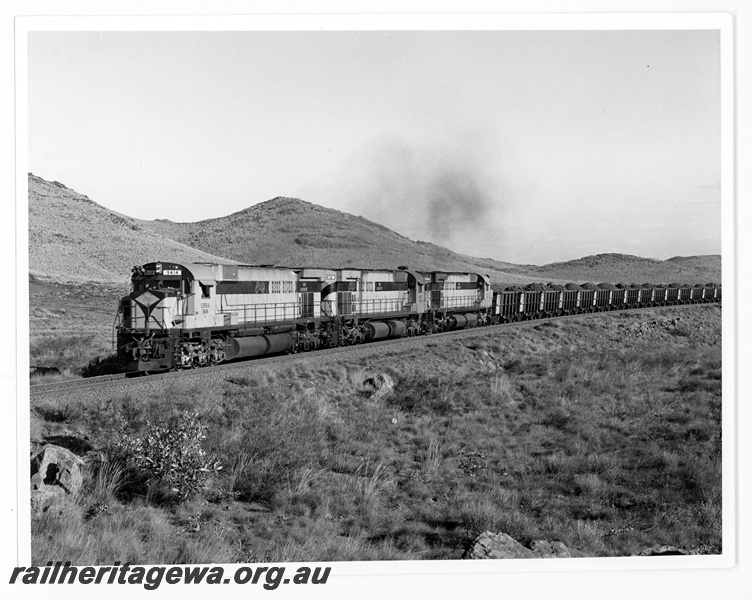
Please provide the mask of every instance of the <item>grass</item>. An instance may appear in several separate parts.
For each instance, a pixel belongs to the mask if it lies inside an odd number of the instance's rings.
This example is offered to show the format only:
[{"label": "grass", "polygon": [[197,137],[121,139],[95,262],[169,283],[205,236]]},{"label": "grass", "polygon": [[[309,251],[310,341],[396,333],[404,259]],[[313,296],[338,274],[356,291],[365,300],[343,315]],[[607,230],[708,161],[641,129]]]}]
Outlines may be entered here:
[{"label": "grass", "polygon": [[[80,495],[66,499],[62,516],[34,516],[32,523],[32,554],[35,565],[64,557],[78,563],[138,563],[351,560],[458,559],[476,534],[485,530],[502,531],[525,544],[536,539],[558,540],[588,556],[623,556],[663,543],[697,553],[718,553],[721,548],[721,408],[720,311],[715,307],[699,307],[681,312],[690,335],[674,335],[659,327],[648,336],[625,337],[621,324],[635,322],[613,315],[535,328],[479,333],[460,342],[436,343],[425,353],[402,350],[331,364],[324,361],[258,368],[217,381],[196,383],[172,381],[142,395],[104,397],[92,404],[58,405],[53,400],[34,406],[36,435],[43,429],[38,419],[87,431],[92,446],[103,453],[125,425],[131,433],[145,432],[147,424],[195,409],[208,427],[204,448],[226,467],[199,495],[178,503],[126,493],[129,483],[112,463],[104,463],[86,482]],[[394,394],[375,402],[360,388],[365,374],[387,372],[397,383]],[[662,311],[653,311],[644,318],[661,320]]]},{"label": "grass", "polygon": [[118,371],[117,357],[112,351],[110,344],[102,344],[100,338],[96,334],[78,335],[70,335],[62,333],[48,333],[44,335],[37,335],[33,337],[30,346],[30,366],[58,371],[31,375],[31,384],[53,383],[66,380],[114,373]]}]

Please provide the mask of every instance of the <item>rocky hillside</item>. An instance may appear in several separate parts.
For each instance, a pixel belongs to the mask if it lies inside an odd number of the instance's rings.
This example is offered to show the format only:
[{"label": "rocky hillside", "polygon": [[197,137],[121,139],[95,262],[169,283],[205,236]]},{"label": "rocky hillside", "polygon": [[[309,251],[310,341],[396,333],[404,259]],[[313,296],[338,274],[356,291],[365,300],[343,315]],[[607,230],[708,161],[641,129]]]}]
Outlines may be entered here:
[{"label": "rocky hillside", "polygon": [[[165,220],[147,221],[135,219],[109,210],[59,182],[51,182],[29,173],[29,274],[41,281],[70,282],[93,281],[127,283],[133,265],[156,260],[183,262],[203,261],[310,266],[393,268],[406,264],[417,269],[478,270],[476,259],[462,256],[432,244],[412,241],[380,225],[352,215],[295,199],[277,198],[228,216],[194,223],[175,223]],[[523,273],[507,274],[501,270],[506,264],[488,260],[483,269],[495,279],[521,284],[534,281]]]},{"label": "rocky hillside", "polygon": [[167,220],[145,221],[115,213],[57,182],[51,182],[29,174],[29,239],[30,273],[37,278],[61,282],[92,281],[127,282],[132,266],[155,260],[182,262],[204,261],[307,266],[390,268],[406,265],[419,270],[475,271],[488,274],[497,285],[537,282],[695,282],[720,281],[720,256],[675,257],[665,261],[615,254],[596,255],[577,260],[540,266],[511,264],[492,259],[466,256],[432,244],[412,241],[385,227],[363,218],[296,199],[279,197],[253,206],[228,216],[191,223],[178,223]]},{"label": "rocky hillside", "polygon": [[58,182],[50,182],[29,173],[29,268],[31,276],[56,281],[101,281],[108,282],[129,281],[131,266],[155,260],[223,261],[219,258],[166,238],[141,225],[137,220],[119,214],[102,207],[83,195]]},{"label": "rocky hillside", "polygon": [[665,263],[672,263],[682,268],[688,268],[697,269],[701,271],[707,271],[711,273],[717,273],[720,279],[721,265],[721,255],[702,255],[700,256],[691,256],[683,257],[679,256],[668,259]]},{"label": "rocky hillside", "polygon": [[[477,258],[460,255],[433,244],[413,241],[383,226],[363,218],[293,198],[277,197],[228,216],[191,223],[178,223],[166,220],[140,221],[140,225],[160,235],[212,254],[224,256],[247,264],[271,264],[295,266],[310,266],[378,268],[396,268],[403,264],[419,270],[451,270],[458,271],[477,270],[480,266]],[[504,270],[509,264],[487,259],[482,268],[496,280],[525,283],[531,280],[524,272],[508,273]]]}]

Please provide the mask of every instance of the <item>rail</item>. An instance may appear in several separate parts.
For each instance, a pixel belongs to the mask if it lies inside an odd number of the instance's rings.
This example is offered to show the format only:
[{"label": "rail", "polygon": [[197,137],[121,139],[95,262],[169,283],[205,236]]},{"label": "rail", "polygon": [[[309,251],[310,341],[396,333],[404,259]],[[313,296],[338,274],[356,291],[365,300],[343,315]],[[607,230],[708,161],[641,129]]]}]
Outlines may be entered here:
[{"label": "rail", "polygon": [[[144,381],[143,377],[135,376],[128,376],[121,373],[111,375],[82,379],[78,379],[46,384],[31,384],[30,389],[30,396],[39,396],[69,391],[73,392],[82,389],[100,386],[134,384]],[[409,343],[413,343],[439,336],[459,336],[476,335],[484,331],[491,331],[498,328],[534,326],[538,318],[525,322],[499,324],[481,328],[474,327],[438,333],[436,332],[425,338],[421,337],[403,337],[371,342],[381,345]],[[253,358],[254,362],[265,363],[283,360],[307,360],[307,354],[291,354],[289,355],[274,355]],[[155,378],[170,378],[188,376],[202,372],[194,370],[181,371],[181,370],[149,375],[147,381],[151,381]],[[642,307],[632,308],[625,306],[618,308],[618,312],[629,310],[648,310],[652,308],[673,310],[678,308],[687,309],[699,306],[695,303],[691,304],[657,307]],[[247,363],[241,362],[210,367],[214,371],[227,370],[247,368]],[[354,351],[353,346],[340,346],[335,348],[320,350],[321,356],[329,353],[350,352]],[[592,316],[585,314],[571,315],[554,317],[563,320]]]}]

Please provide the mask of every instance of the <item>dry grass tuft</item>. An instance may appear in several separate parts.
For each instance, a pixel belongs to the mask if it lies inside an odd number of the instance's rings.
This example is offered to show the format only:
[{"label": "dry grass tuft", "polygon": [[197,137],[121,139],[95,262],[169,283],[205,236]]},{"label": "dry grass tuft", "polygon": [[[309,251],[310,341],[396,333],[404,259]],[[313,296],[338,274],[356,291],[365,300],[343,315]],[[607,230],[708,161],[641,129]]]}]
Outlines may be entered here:
[{"label": "dry grass tuft", "polygon": [[491,381],[491,397],[501,403],[508,403],[513,401],[513,394],[514,390],[511,379],[504,373],[495,375]]},{"label": "dry grass tuft", "polygon": [[111,501],[117,498],[121,493],[127,484],[128,478],[126,471],[123,465],[119,463],[104,462],[99,465],[95,479],[95,484],[92,496],[97,501]]},{"label": "dry grass tuft", "polygon": [[309,465],[307,465],[295,471],[292,475],[288,476],[287,492],[291,495],[298,494],[303,494],[311,489],[315,484],[328,470],[322,468],[316,469]]},{"label": "dry grass tuft", "polygon": [[421,460],[421,469],[426,476],[431,477],[436,476],[442,466],[443,458],[439,441],[435,438],[430,440],[427,448]]},{"label": "dry grass tuft", "polygon": [[69,399],[56,396],[45,396],[38,399],[34,399],[31,404],[33,412],[34,412],[46,421],[56,423],[71,423],[80,419],[83,415],[85,409],[79,401]]},{"label": "dry grass tuft", "polygon": [[394,490],[396,486],[396,480],[386,469],[383,463],[379,463],[371,470],[368,465],[362,465],[356,470],[353,482],[353,490],[356,494],[361,505],[367,507],[377,502],[379,498],[385,494]]}]

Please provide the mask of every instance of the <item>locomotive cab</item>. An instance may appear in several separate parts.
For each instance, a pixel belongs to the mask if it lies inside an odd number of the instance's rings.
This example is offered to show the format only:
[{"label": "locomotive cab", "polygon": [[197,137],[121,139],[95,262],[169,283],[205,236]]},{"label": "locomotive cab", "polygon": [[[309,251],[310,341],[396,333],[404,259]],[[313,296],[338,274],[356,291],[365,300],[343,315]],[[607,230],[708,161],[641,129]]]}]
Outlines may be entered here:
[{"label": "locomotive cab", "polygon": [[216,283],[213,271],[208,266],[193,264],[186,266],[173,263],[155,262],[133,267],[131,279],[132,290],[129,295],[121,298],[117,325],[118,333],[118,355],[121,366],[124,370],[150,372],[170,369],[174,364],[176,352],[180,354],[179,337],[184,334],[192,336],[194,330],[225,325],[226,316],[217,314],[215,307]]},{"label": "locomotive cab", "polygon": [[189,293],[189,281],[182,278],[182,268],[178,265],[158,263],[151,263],[146,265],[133,267],[131,280],[132,292],[121,299],[121,327],[130,330],[164,330],[173,328],[182,321],[182,307],[179,301]]}]

